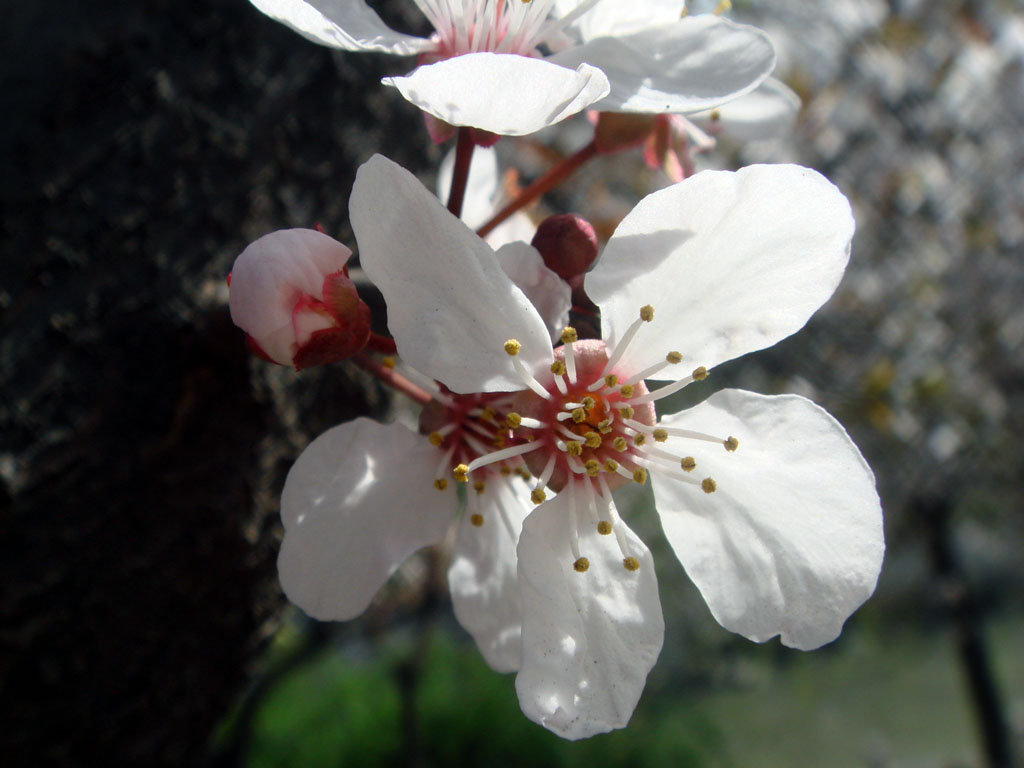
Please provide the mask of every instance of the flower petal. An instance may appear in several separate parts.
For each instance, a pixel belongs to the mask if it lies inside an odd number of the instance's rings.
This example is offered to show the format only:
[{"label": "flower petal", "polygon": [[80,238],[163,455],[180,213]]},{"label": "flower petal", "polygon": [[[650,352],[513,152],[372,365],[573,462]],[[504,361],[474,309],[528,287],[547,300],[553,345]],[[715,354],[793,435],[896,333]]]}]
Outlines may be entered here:
[{"label": "flower petal", "polygon": [[506,275],[521,289],[537,310],[546,325],[552,343],[556,342],[569,321],[569,311],[572,304],[570,286],[543,263],[543,259],[537,249],[525,242],[511,242],[496,250],[496,257]]},{"label": "flower petal", "polygon": [[396,87],[406,99],[424,111],[452,125],[473,127],[504,135],[526,135],[558,122],[586,108],[609,93],[608,80],[601,71],[585,64],[568,68],[540,59],[516,55],[482,52],[462,55],[419,67],[407,76],[384,78],[383,83]]},{"label": "flower petal", "polygon": [[313,42],[339,49],[355,51],[377,51],[401,55],[410,55],[430,48],[432,44],[430,40],[399,33],[388,27],[372,9],[362,0],[249,0],[255,7],[265,14],[286,25]]},{"label": "flower petal", "polygon": [[839,190],[816,171],[792,165],[754,165],[735,172],[705,171],[646,197],[623,219],[585,283],[587,294],[601,307],[603,338],[613,345],[634,321],[641,306],[653,305],[656,316],[624,355],[624,366],[640,369],[662,360],[668,351],[678,351],[693,365],[711,366],[773,344],[799,330],[836,289],[847,264],[854,225],[849,203]]},{"label": "flower petal", "polygon": [[881,509],[873,474],[841,425],[814,403],[795,395],[768,397],[738,390],[723,390],[692,409],[663,419],[660,424],[738,438],[739,444],[734,453],[709,443],[671,437],[667,447],[696,458],[695,476],[714,478],[718,489],[710,494],[652,471],[653,493],[667,539],[722,626],[759,643],[779,634],[784,645],[809,651],[837,638],[847,617],[873,593],[882,562],[884,545]]},{"label": "flower petal", "polygon": [[398,565],[419,548],[441,541],[457,507],[454,490],[437,491],[432,485],[440,454],[425,438],[399,425],[384,425],[362,418],[330,429],[307,446],[289,472],[281,497],[281,513],[285,534],[278,561],[280,581],[287,597],[312,617],[323,620],[347,620],[360,614]]},{"label": "flower petal", "polygon": [[[498,672],[514,672],[520,667],[521,605],[517,575],[516,547],[524,519],[533,506],[524,501],[528,493],[516,488],[498,474],[488,478],[485,491],[479,496],[474,492],[468,493],[468,508],[460,524],[448,578],[455,614],[459,622],[473,637],[481,653],[489,665]],[[471,517],[475,512],[483,517],[483,525],[472,525]]]},{"label": "flower petal", "polygon": [[775,65],[775,51],[767,35],[756,28],[711,15],[697,15],[623,35],[601,37],[554,55],[550,60],[567,67],[586,62],[601,69],[607,76],[611,88],[610,95],[592,107],[596,110],[649,113],[672,112],[693,112],[715,107],[752,90],[771,73]]},{"label": "flower petal", "polygon": [[[723,133],[736,140],[750,142],[783,136],[792,130],[801,105],[800,97],[780,80],[769,77],[752,92],[718,107],[716,123]],[[692,119],[705,125],[711,122],[711,112],[692,115]]]},{"label": "flower petal", "polygon": [[351,253],[347,247],[326,235],[311,229],[289,229],[271,232],[250,244],[236,259],[231,272],[230,297],[230,310],[232,321],[254,338],[266,354],[278,363],[290,365],[295,351],[296,333],[292,325],[294,308],[304,294],[322,300],[324,277],[344,268]]},{"label": "flower petal", "polygon": [[628,552],[639,561],[639,570],[627,571],[615,535],[599,536],[593,523],[579,526],[579,549],[590,562],[585,574],[574,571],[570,540],[574,534],[569,506],[572,493],[568,490],[535,509],[524,522],[518,550],[523,607],[523,662],[515,684],[522,710],[528,717],[564,738],[578,739],[626,726],[641,694],[647,677],[662,647],[664,627],[651,552],[622,522]]},{"label": "flower petal", "polygon": [[359,169],[350,200],[350,219],[359,244],[361,265],[387,301],[389,325],[401,357],[416,370],[440,381],[456,392],[515,391],[525,388],[502,345],[512,337],[523,344],[519,359],[531,370],[551,362],[551,345],[545,325],[529,300],[503,272],[489,246],[447,210],[408,171],[377,154]]},{"label": "flower petal", "polygon": [[[664,23],[676,22],[681,18],[685,3],[681,0],[601,0],[597,4],[569,26],[570,30],[578,34],[584,42],[607,35],[624,35],[646,27]],[[554,15],[561,18],[576,10],[580,4],[579,0],[556,0]]]},{"label": "flower petal", "polygon": [[[497,199],[500,192],[500,173],[497,153],[493,147],[476,147],[472,156],[460,218],[471,228],[476,229],[486,222],[497,210]],[[445,155],[439,167],[436,184],[437,198],[447,206],[454,170],[455,150],[454,148]]]}]

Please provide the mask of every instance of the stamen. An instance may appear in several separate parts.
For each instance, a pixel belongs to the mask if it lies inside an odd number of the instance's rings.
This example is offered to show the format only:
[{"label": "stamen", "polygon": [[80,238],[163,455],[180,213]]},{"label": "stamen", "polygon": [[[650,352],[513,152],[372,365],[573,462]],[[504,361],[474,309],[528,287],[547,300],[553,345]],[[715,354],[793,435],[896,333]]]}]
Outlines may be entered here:
[{"label": "stamen", "polygon": [[510,447],[477,457],[471,461],[469,465],[458,465],[466,468],[464,472],[468,473],[487,465],[525,454],[543,447],[541,442],[532,442]]},{"label": "stamen", "polygon": [[544,489],[540,487],[532,489],[530,496],[531,501],[536,505],[543,503],[546,499],[546,493]]},{"label": "stamen", "polygon": [[522,381],[532,390],[541,397],[545,399],[550,399],[551,395],[530,373],[518,357],[512,357],[513,366]]},{"label": "stamen", "polygon": [[556,457],[553,453],[549,458],[542,472],[538,478],[537,488],[541,488],[547,485],[553,473],[556,462]]},{"label": "stamen", "polygon": [[584,434],[586,448],[587,447],[593,449],[600,447],[602,440],[601,436],[595,432],[589,431]]},{"label": "stamen", "polygon": [[601,520],[597,525],[597,530],[600,535],[608,535],[612,533],[612,525],[610,522]]},{"label": "stamen", "polygon": [[712,478],[708,477],[701,482],[701,488],[705,493],[710,494],[717,490],[717,484]]},{"label": "stamen", "polygon": [[522,418],[517,412],[511,412],[505,416],[505,425],[511,429],[516,429],[522,425]]},{"label": "stamen", "polygon": [[645,483],[647,479],[647,471],[643,467],[639,467],[633,470],[632,477],[633,481],[641,485]]},{"label": "stamen", "polygon": [[634,405],[653,402],[673,394],[677,392],[695,381],[699,381],[707,378],[708,372],[706,368],[702,366],[694,370],[691,375],[634,399],[631,401]]},{"label": "stamen", "polygon": [[682,469],[688,472],[692,471],[696,466],[696,461],[692,456],[688,456],[681,459],[680,464]]},{"label": "stamen", "polygon": [[640,563],[636,558],[632,556],[628,556],[623,559],[623,564],[624,568],[628,571],[633,572],[637,571],[640,567]]},{"label": "stamen", "polygon": [[612,442],[612,445],[615,450],[619,452],[626,451],[628,444],[625,438],[621,436],[617,436]]},{"label": "stamen", "polygon": [[436,489],[440,491],[444,491],[448,486],[448,482],[446,478],[441,477],[435,479],[433,484]]},{"label": "stamen", "polygon": [[724,442],[724,446],[728,452],[734,452],[737,450],[739,443],[736,437],[730,436]]},{"label": "stamen", "polygon": [[[646,305],[641,308],[639,318],[633,322],[623,335],[616,345],[602,371],[602,377],[609,373],[622,357],[628,346],[632,341],[642,324],[653,320],[653,315],[654,311],[652,305]],[[592,391],[598,389],[600,385],[597,380],[588,388]]]},{"label": "stamen", "polygon": [[486,488],[485,481],[479,480],[474,482],[474,487],[473,485],[475,491],[478,495],[483,494]]},{"label": "stamen", "polygon": [[564,396],[568,393],[567,385],[562,377],[566,374],[566,368],[564,362],[560,360],[557,360],[551,364],[550,369],[559,392]]},{"label": "stamen", "polygon": [[469,470],[466,464],[460,463],[453,468],[452,473],[456,480],[461,483],[467,483],[468,479],[467,474]]},{"label": "stamen", "polygon": [[583,444],[578,441],[571,441],[565,444],[565,450],[569,455],[577,457],[582,455]]},{"label": "stamen", "polygon": [[470,516],[470,523],[476,527],[480,527],[484,524],[484,519],[482,515],[478,513],[475,513]]},{"label": "stamen", "polygon": [[682,355],[678,352],[672,352],[667,353],[665,361],[657,363],[630,377],[624,384],[633,385],[640,381],[650,378],[662,370],[670,365],[678,364],[682,359]]},{"label": "stamen", "polygon": [[577,383],[576,364],[573,345],[578,339],[578,335],[574,327],[568,326],[563,331],[561,335],[561,340],[564,346],[564,359],[569,381],[572,385]]},{"label": "stamen", "polygon": [[543,429],[549,427],[546,423],[530,417],[520,417],[521,426],[530,429]]}]

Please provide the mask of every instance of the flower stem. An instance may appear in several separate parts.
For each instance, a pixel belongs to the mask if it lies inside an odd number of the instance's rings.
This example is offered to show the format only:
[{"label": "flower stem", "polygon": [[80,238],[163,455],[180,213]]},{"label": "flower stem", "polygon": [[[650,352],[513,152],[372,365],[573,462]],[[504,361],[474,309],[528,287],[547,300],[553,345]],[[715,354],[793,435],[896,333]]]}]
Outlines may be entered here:
[{"label": "flower stem", "polygon": [[477,231],[478,236],[484,237],[515,212],[539,197],[565,179],[586,162],[597,154],[597,146],[594,140],[575,153],[563,159],[522,191]]},{"label": "flower stem", "polygon": [[350,358],[353,362],[379,379],[389,386],[406,395],[416,402],[425,405],[433,399],[430,394],[389,367],[363,353],[359,353]]},{"label": "flower stem", "polygon": [[474,146],[473,133],[472,128],[460,127],[458,131],[454,166],[447,206],[448,210],[457,217],[461,215]]}]

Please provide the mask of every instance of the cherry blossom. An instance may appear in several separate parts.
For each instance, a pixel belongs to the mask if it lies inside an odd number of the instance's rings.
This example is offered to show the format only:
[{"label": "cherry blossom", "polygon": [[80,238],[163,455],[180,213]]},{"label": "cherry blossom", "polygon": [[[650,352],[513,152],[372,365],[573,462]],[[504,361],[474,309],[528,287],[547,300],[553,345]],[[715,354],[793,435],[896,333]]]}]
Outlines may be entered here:
[{"label": "cherry blossom", "polygon": [[401,55],[418,54],[420,66],[407,75],[383,80],[428,115],[452,126],[468,126],[503,135],[526,135],[588,108],[643,113],[690,112],[711,108],[754,89],[773,69],[776,55],[768,38],[759,30],[712,15],[681,16],[684,4],[676,0],[413,0],[436,30],[430,38],[419,38],[390,29],[363,0],[250,0],[258,9],[317,43],[342,50],[386,52]]},{"label": "cherry blossom", "polygon": [[359,170],[349,208],[364,268],[387,299],[389,327],[403,360],[458,393],[516,392],[499,415],[511,427],[509,443],[454,468],[454,477],[469,483],[497,462],[522,459],[531,470],[531,500],[538,505],[524,520],[517,549],[522,619],[522,658],[515,685],[524,714],[563,737],[577,739],[626,725],[662,645],[664,628],[651,553],[619,515],[612,492],[624,483],[650,483],[666,539],[723,627],[759,642],[778,636],[790,647],[810,650],[836,639],[846,619],[874,590],[884,550],[881,511],[871,471],[840,424],[806,398],[724,390],[682,413],[658,416],[654,403],[707,375],[715,365],[776,343],[799,330],[832,294],[846,269],[854,225],[848,201],[817,172],[795,166],[752,166],[737,172],[706,171],[645,198],[620,224],[586,281],[586,290],[600,309],[603,340],[579,340],[573,328],[564,328],[559,347],[553,350],[544,321],[501,272],[492,249],[446,210],[405,170],[377,155]]}]

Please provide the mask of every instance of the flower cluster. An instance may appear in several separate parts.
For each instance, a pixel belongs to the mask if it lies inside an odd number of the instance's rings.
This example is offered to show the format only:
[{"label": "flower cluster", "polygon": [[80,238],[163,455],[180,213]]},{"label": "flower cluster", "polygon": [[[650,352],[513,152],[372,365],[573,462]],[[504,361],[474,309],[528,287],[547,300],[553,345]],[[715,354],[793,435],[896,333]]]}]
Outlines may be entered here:
[{"label": "flower cluster", "polygon": [[[389,338],[370,333],[368,313],[345,272],[350,250],[319,231],[285,230],[262,237],[238,257],[231,281],[231,315],[266,358],[297,367],[350,358],[422,405],[418,430],[363,418],[330,429],[307,446],[289,473],[280,501],[285,533],[278,565],[286,595],[315,619],[346,620],[361,614],[402,561],[457,529],[448,580],[455,613],[494,670],[516,673],[516,690],[525,715],[565,738],[578,739],[627,725],[662,646],[664,627],[652,555],[616,506],[614,491],[627,484],[650,484],[665,538],[721,625],[758,643],[777,636],[791,648],[814,649],[837,638],[845,620],[874,590],[884,550],[881,510],[871,471],[841,425],[804,397],[723,390],[681,414],[660,413],[659,404],[724,362],[767,347],[798,331],[835,290],[847,265],[854,226],[849,204],[837,188],[813,170],[787,164],[695,173],[689,143],[709,152],[714,142],[697,123],[740,131],[759,121],[782,126],[794,110],[791,91],[769,79],[774,54],[762,33],[715,16],[685,17],[671,1],[415,0],[437,30],[428,40],[392,32],[362,1],[251,0],[257,7],[318,42],[344,49],[420,54],[420,67],[388,82],[441,125],[460,126],[458,151],[441,171],[452,192],[447,205],[397,164],[377,154],[359,169],[348,209],[363,270],[386,300]],[[510,135],[530,133],[589,106],[596,108],[594,153],[645,143],[648,163],[665,165],[674,184],[648,195],[622,220],[599,254],[593,228],[580,216],[556,216],[535,228],[521,210],[536,194],[502,185],[493,150],[474,149],[470,129]],[[388,349],[398,357],[373,360],[362,349]],[[712,116],[695,114],[748,93]]]}]

